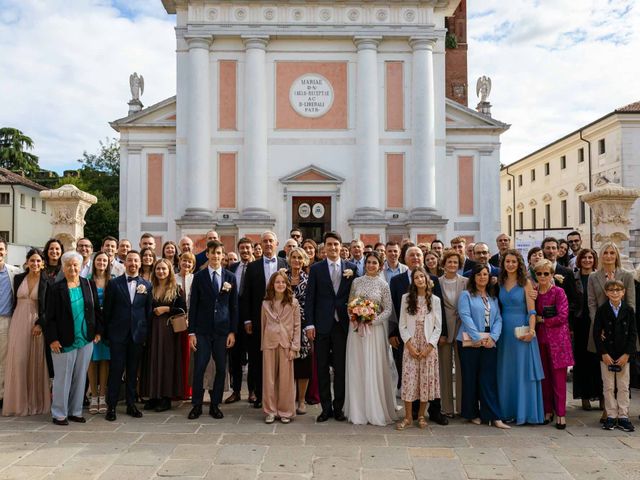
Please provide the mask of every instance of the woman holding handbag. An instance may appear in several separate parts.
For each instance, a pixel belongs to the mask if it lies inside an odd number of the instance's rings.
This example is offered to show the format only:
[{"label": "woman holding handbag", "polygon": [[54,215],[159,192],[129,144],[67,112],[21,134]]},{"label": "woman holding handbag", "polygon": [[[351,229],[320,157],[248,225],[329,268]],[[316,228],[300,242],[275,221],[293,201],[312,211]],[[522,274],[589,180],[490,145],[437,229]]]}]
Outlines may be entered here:
[{"label": "woman holding handbag", "polygon": [[152,275],[153,312],[149,322],[148,354],[149,358],[147,377],[142,383],[146,395],[149,399],[144,406],[145,410],[165,411],[171,409],[171,398],[182,398],[184,394],[182,359],[182,350],[181,333],[177,331],[174,325],[179,319],[172,321],[171,317],[186,313],[186,304],[177,284],[172,263],[167,259],[160,258],[155,264]]}]

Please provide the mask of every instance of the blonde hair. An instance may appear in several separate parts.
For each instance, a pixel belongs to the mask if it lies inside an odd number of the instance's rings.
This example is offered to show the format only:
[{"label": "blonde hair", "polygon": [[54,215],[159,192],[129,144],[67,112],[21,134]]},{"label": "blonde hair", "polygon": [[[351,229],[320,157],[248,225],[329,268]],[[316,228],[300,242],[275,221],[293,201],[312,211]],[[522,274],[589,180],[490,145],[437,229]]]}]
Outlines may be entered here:
[{"label": "blonde hair", "polygon": [[543,270],[548,270],[553,274],[555,271],[552,262],[547,259],[541,259],[534,267],[534,271],[537,272]]},{"label": "blonde hair", "polygon": [[[174,271],[173,266],[169,260],[165,258],[160,258],[154,263],[151,274],[152,292],[154,300],[165,303],[173,302],[178,295],[179,291],[179,288],[177,284]],[[155,274],[157,266],[162,263],[167,266],[169,272],[168,276],[163,285],[161,285],[160,281]],[[163,295],[159,296],[160,292]]]},{"label": "blonde hair", "polygon": [[599,256],[600,259],[599,264],[599,270],[603,270],[604,266],[602,260],[604,252],[609,248],[611,248],[615,251],[616,255],[615,268],[617,269],[621,268],[621,258],[620,251],[618,247],[614,242],[610,241],[603,243],[600,249]]},{"label": "blonde hair", "polygon": [[302,257],[303,263],[303,267],[304,267],[308,266],[310,261],[308,255],[305,250],[301,247],[296,247],[292,248],[287,256],[287,261],[290,265],[290,260],[291,256],[295,253],[297,253]]}]

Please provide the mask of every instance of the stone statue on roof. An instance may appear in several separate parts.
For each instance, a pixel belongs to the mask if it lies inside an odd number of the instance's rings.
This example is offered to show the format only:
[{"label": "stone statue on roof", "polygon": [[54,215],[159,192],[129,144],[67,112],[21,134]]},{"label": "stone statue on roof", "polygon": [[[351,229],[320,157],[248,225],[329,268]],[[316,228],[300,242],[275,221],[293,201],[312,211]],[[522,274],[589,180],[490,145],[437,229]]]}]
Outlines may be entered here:
[{"label": "stone statue on roof", "polygon": [[140,97],[144,92],[144,79],[142,75],[138,75],[136,71],[129,77],[130,88],[132,95],[132,100],[140,101]]},{"label": "stone statue on roof", "polygon": [[476,90],[477,95],[480,99],[481,103],[487,102],[487,99],[491,91],[491,81],[490,77],[484,76],[480,76],[477,81]]}]

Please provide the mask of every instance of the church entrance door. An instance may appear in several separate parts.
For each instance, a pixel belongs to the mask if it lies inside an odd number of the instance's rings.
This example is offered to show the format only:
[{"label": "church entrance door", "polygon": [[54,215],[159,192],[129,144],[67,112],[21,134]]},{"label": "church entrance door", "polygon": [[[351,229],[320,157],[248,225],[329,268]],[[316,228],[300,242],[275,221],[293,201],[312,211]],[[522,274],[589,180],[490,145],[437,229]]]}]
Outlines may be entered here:
[{"label": "church entrance door", "polygon": [[331,196],[315,196],[311,197],[303,196],[296,196],[292,198],[292,213],[293,225],[299,227],[302,233],[304,239],[309,238],[313,239],[317,243],[321,243],[324,233],[331,230]]}]

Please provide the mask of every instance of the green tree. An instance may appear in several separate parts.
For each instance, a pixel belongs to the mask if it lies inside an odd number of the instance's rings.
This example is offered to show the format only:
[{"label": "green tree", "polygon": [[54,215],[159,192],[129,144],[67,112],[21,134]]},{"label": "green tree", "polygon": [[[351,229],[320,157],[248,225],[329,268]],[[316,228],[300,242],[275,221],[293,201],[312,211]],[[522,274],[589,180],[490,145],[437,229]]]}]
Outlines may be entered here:
[{"label": "green tree", "polygon": [[32,150],[34,146],[33,140],[18,129],[9,127],[0,128],[0,167],[12,170],[21,170],[30,176],[39,170],[38,157],[35,155],[25,150]]},{"label": "green tree", "polygon": [[87,211],[85,218],[85,236],[90,239],[97,249],[103,238],[109,235],[118,237],[119,207],[119,174],[120,160],[119,145],[116,139],[107,139],[99,142],[99,150],[95,153],[83,152],[82,158],[77,161],[81,164],[78,177],[63,177],[58,186],[65,184],[73,184],[80,189],[97,196],[98,202]]}]

